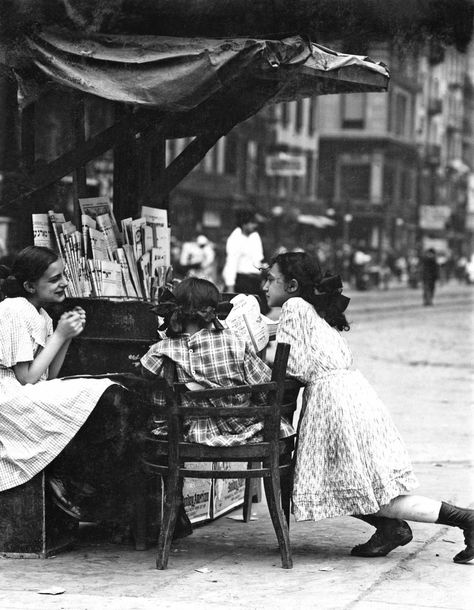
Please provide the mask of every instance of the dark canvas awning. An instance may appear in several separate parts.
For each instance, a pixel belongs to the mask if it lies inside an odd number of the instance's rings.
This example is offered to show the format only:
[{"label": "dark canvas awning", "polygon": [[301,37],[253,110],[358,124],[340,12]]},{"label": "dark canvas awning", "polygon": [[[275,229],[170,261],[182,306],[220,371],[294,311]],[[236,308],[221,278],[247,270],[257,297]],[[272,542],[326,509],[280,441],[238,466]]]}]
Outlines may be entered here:
[{"label": "dark canvas awning", "polygon": [[23,181],[20,194],[12,203],[37,191],[110,149],[138,134],[143,139],[194,137],[193,141],[166,169],[160,181],[160,192],[163,199],[203,157],[210,148],[237,124],[252,116],[267,104],[315,95],[361,91],[386,91],[390,77],[386,67],[366,57],[335,52],[313,43],[307,38],[297,35],[275,40],[254,38],[190,38],[112,34],[94,34],[84,35],[56,28],[39,31],[25,38],[25,55],[29,59],[17,67],[20,103],[24,107],[38,95],[38,75],[52,83],[118,102],[129,107],[123,118],[102,132],[85,140],[85,135],[78,136],[78,145],[43,167],[34,167],[28,180]]},{"label": "dark canvas awning", "polygon": [[66,86],[109,99],[170,112],[186,112],[198,107],[216,96],[224,97],[227,91],[231,92],[233,103],[239,102],[235,95],[249,99],[257,90],[268,87],[268,102],[276,102],[305,96],[356,91],[382,91],[388,89],[389,73],[384,65],[362,56],[339,53],[313,43],[301,36],[293,36],[278,40],[247,38],[226,38],[214,39],[153,36],[93,35],[82,37],[56,30],[39,33],[27,39],[33,62],[47,77]]}]

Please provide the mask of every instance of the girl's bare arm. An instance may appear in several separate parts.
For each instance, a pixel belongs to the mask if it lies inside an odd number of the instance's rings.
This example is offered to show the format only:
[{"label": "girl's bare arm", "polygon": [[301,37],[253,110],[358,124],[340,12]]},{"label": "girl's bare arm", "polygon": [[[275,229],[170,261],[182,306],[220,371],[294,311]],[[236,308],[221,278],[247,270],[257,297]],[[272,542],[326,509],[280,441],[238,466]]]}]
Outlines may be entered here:
[{"label": "girl's bare arm", "polygon": [[[17,363],[13,368],[15,375],[19,382],[23,385],[30,383],[33,384],[37,382],[48,368],[52,365],[52,372],[56,375],[60,368],[71,339],[81,333],[83,329],[83,321],[81,316],[76,312],[67,312],[61,316],[56,329],[44,348],[37,355],[33,361]],[[50,372],[49,378],[53,378]]]}]

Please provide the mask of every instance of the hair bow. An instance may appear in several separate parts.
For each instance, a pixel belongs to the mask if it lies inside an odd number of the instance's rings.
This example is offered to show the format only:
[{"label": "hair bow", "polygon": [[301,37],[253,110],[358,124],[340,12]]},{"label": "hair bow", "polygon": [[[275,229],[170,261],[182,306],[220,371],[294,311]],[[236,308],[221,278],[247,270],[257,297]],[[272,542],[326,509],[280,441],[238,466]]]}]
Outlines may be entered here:
[{"label": "hair bow", "polygon": [[187,309],[178,303],[174,294],[168,289],[164,289],[160,296],[160,302],[155,306],[151,310],[164,320],[157,330],[167,330],[168,336],[175,336],[184,332],[185,322],[190,319],[195,318],[199,318],[207,323],[212,322],[215,328],[222,331],[224,327],[217,316],[218,312],[225,318],[234,305],[228,302],[219,303],[216,307],[208,306],[201,309]]},{"label": "hair bow", "polygon": [[314,296],[314,304],[318,306],[321,310],[326,310],[331,307],[336,308],[341,313],[345,311],[350,301],[349,298],[342,294],[343,287],[343,283],[340,275],[331,275],[328,271],[317,285],[316,287],[319,292]]}]

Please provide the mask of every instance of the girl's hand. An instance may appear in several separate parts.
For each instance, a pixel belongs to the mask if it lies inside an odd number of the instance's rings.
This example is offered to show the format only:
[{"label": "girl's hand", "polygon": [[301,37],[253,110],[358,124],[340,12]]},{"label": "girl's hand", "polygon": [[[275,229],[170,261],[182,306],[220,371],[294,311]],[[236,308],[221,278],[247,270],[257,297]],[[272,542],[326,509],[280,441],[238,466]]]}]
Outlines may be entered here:
[{"label": "girl's hand", "polygon": [[72,311],[78,313],[80,316],[83,324],[83,328],[84,328],[86,321],[86,314],[85,310],[81,307],[80,306],[76,306]]},{"label": "girl's hand", "polygon": [[83,330],[84,326],[84,322],[82,316],[77,312],[73,311],[69,311],[64,313],[60,318],[56,328],[56,332],[65,340],[70,339],[79,335]]}]

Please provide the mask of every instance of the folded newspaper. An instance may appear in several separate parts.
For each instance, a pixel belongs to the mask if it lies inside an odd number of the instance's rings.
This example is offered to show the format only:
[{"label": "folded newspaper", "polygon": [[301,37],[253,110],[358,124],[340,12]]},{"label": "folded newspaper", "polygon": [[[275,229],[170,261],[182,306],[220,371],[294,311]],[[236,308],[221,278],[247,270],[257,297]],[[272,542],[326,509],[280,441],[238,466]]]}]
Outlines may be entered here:
[{"label": "folded newspaper", "polygon": [[258,352],[264,349],[268,343],[271,335],[274,335],[276,331],[276,322],[261,314],[258,300],[254,296],[250,295],[238,294],[229,301],[234,305],[232,309],[226,318],[222,321],[224,325],[246,339],[254,348]]}]

